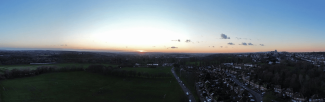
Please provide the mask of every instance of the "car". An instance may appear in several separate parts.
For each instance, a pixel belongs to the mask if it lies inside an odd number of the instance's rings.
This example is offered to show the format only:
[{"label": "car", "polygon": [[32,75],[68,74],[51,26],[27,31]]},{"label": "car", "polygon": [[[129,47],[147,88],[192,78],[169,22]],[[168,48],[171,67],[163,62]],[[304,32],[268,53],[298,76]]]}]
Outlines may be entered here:
[{"label": "car", "polygon": [[188,91],[187,93],[186,91],[186,95],[189,95]]},{"label": "car", "polygon": [[191,100],[188,101],[191,102]]}]

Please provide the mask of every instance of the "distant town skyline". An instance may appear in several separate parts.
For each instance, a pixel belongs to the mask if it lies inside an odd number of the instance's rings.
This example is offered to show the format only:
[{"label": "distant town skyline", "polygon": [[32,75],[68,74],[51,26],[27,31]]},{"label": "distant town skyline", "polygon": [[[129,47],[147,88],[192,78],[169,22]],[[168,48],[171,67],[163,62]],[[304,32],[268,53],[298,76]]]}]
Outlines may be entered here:
[{"label": "distant town skyline", "polygon": [[41,0],[23,1],[7,0],[9,1],[0,1],[0,50],[75,50],[83,51],[87,50],[98,51],[146,52],[165,52],[188,53],[230,53],[276,51],[298,52],[314,52],[325,51],[325,5],[325,1],[321,0],[313,0],[309,1],[299,0],[291,0],[283,1],[279,0],[263,1],[234,1],[224,0],[212,1],[164,0],[125,0],[117,1],[87,0],[72,0],[66,1],[62,0],[48,1]]}]

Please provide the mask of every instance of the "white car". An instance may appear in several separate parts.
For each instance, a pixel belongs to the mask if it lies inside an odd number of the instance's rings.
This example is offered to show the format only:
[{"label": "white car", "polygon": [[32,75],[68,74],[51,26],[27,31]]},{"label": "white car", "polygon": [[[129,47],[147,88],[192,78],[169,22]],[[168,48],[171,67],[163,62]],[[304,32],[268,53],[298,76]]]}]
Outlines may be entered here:
[{"label": "white car", "polygon": [[191,102],[191,100],[188,101]]},{"label": "white car", "polygon": [[187,93],[186,91],[186,95],[189,95],[188,91]]}]

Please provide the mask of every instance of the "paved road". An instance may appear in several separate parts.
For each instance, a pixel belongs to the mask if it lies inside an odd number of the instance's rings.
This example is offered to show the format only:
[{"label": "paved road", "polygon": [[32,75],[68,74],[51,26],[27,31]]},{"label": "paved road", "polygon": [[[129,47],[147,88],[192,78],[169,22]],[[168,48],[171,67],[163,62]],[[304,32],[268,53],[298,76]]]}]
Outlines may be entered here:
[{"label": "paved road", "polygon": [[232,76],[232,78],[234,81],[236,83],[247,90],[248,91],[255,97],[255,101],[258,102],[262,102],[263,100],[263,99],[262,95],[247,87],[235,78],[233,77],[235,76],[226,72],[226,74]]},{"label": "paved road", "polygon": [[191,101],[192,102],[196,102],[196,101],[192,93],[191,94],[188,88],[186,88],[186,87],[181,81],[180,79],[176,74],[174,70],[174,66],[171,70],[171,72],[172,72],[174,76],[177,80],[179,84],[182,88],[185,94],[186,94],[187,91],[189,93],[188,97]]}]

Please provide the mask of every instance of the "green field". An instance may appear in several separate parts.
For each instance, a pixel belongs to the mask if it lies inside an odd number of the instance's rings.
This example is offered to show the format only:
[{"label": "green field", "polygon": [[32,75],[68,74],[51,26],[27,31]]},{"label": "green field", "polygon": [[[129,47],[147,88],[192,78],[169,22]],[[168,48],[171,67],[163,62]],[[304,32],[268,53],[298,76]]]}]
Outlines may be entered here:
[{"label": "green field", "polygon": [[160,67],[154,68],[140,67],[131,67],[129,68],[122,68],[122,70],[132,71],[141,72],[145,72],[153,74],[162,73],[171,73],[171,67]]},{"label": "green field", "polygon": [[[55,66],[59,67],[74,66],[80,66],[84,68],[86,68],[90,65],[93,65],[91,64],[87,63],[89,64],[72,63],[60,63],[58,64],[54,64],[38,65],[29,65],[31,64],[23,65],[0,65],[0,69],[6,69],[10,70],[15,69],[21,69],[30,68],[31,70],[35,69],[40,66]],[[101,65],[116,67],[117,66],[119,65],[104,64]]]},{"label": "green field", "polygon": [[191,64],[195,65],[199,65],[199,62],[186,62],[187,65],[193,65]]},{"label": "green field", "polygon": [[[107,76],[99,74],[91,73],[83,71],[76,72],[71,72],[49,73],[31,77],[19,78],[6,80],[2,80],[0,85],[1,89],[1,102],[22,102],[20,101],[28,102],[108,102],[155,102],[159,101],[163,102],[179,102],[183,94],[182,90],[174,77],[166,78],[139,78],[121,77]],[[170,72],[170,67],[166,68],[156,69],[144,68],[137,69],[141,71],[146,71],[154,73],[160,71],[164,72],[168,70]],[[127,70],[135,70],[133,69],[124,68]]]}]

